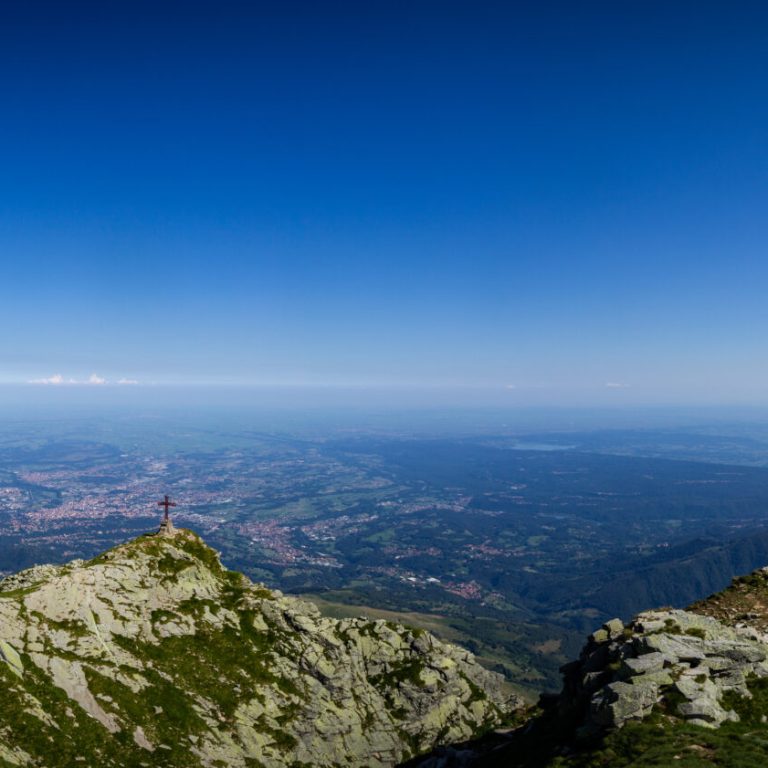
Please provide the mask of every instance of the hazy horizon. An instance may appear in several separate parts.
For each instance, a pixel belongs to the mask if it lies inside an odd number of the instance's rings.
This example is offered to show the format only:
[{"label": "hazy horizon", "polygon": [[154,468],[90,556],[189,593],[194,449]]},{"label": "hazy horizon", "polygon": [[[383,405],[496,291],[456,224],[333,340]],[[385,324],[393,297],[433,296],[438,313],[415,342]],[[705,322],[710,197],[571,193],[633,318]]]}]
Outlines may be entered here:
[{"label": "hazy horizon", "polygon": [[760,433],[768,424],[768,406],[705,404],[659,404],[615,403],[611,405],[513,404],[489,397],[487,392],[477,391],[468,399],[465,391],[449,393],[423,388],[419,390],[379,390],[368,388],[274,388],[169,386],[139,387],[80,386],[58,387],[0,385],[0,412],[6,433],[13,432],[14,425],[37,421],[52,428],[51,439],[57,435],[54,426],[81,428],[85,424],[115,424],[118,431],[131,422],[186,424],[193,429],[249,429],[329,437],[338,432],[387,433],[402,435],[520,435],[540,433],[597,432],[605,430],[709,430],[720,434]]}]

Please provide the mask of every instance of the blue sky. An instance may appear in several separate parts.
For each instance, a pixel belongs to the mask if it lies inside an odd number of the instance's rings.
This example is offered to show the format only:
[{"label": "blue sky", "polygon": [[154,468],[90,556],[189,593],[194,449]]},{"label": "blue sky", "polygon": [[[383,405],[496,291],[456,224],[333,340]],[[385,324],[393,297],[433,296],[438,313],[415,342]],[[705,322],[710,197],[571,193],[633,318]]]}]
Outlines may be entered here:
[{"label": "blue sky", "polygon": [[766,403],[768,388],[767,322],[768,11],[762,3],[613,2],[38,3],[33,1],[0,9],[0,382],[19,383],[61,375],[64,380],[138,381],[142,384],[358,387],[472,392],[474,401],[551,404],[661,402]]}]

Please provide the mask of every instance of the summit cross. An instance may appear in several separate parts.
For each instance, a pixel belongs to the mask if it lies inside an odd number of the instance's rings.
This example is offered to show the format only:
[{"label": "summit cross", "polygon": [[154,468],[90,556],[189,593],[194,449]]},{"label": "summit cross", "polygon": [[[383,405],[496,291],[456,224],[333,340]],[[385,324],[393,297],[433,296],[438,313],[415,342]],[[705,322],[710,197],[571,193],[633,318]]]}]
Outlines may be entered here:
[{"label": "summit cross", "polygon": [[175,507],[176,503],[170,501],[169,496],[166,494],[163,501],[157,502],[158,506],[164,506],[164,521],[166,525],[169,520],[169,507]]}]

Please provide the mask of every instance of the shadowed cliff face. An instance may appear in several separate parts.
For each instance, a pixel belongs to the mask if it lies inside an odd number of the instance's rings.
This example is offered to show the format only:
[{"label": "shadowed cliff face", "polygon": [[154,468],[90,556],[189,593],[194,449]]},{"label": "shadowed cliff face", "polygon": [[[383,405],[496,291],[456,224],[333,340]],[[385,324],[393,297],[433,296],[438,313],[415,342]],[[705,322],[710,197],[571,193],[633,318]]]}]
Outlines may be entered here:
[{"label": "shadowed cliff face", "polygon": [[441,743],[463,740],[492,725],[518,703],[503,694],[501,678],[480,668],[468,652],[441,642],[424,632],[381,621],[324,619],[312,605],[250,583],[245,577],[222,567],[215,552],[189,531],[180,530],[170,537],[143,536],[87,562],[76,561],[64,566],[40,566],[0,581],[0,765],[98,766],[390,766]]}]

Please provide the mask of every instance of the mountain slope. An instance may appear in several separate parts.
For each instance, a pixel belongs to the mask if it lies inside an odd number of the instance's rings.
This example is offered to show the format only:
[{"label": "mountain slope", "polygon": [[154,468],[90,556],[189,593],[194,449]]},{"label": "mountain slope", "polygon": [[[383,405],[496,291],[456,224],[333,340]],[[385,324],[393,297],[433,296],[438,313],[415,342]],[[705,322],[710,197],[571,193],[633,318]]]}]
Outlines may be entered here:
[{"label": "mountain slope", "polygon": [[438,641],[429,634],[382,621],[325,619],[313,606],[250,583],[245,577],[222,567],[215,552],[191,532],[181,530],[170,536],[143,536],[89,561],[34,568],[0,581],[0,765],[91,766],[389,766],[440,743],[464,739],[497,722],[512,703],[503,695],[501,678],[480,668],[467,652]]}]

